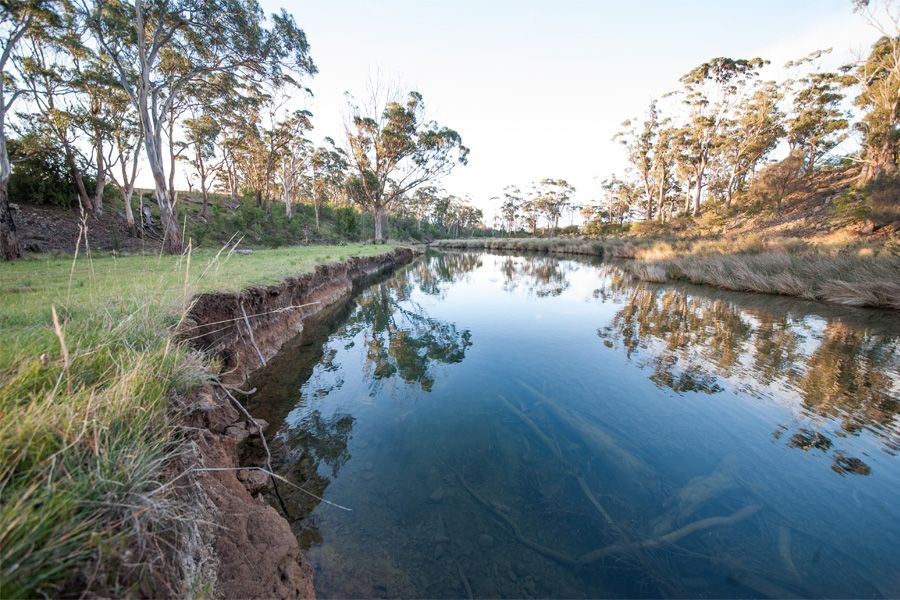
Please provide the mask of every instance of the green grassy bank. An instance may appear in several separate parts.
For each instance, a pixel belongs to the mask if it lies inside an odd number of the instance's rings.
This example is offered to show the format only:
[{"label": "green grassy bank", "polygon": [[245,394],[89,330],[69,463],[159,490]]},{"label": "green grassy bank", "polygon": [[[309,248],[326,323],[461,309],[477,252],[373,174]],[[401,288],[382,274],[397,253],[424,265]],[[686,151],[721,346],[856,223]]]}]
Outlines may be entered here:
[{"label": "green grassy bank", "polygon": [[177,424],[168,406],[173,395],[185,393],[208,378],[207,365],[184,345],[173,341],[169,334],[196,293],[214,290],[232,291],[255,285],[273,283],[313,269],[317,264],[388,252],[392,246],[350,245],[289,248],[235,255],[207,251],[176,256],[30,259],[0,266],[0,578],[0,598],[57,595],[89,589],[114,596],[129,595],[132,586],[163,577],[164,565],[155,562],[175,534],[181,513],[176,500],[165,485],[167,460],[179,451]]}]

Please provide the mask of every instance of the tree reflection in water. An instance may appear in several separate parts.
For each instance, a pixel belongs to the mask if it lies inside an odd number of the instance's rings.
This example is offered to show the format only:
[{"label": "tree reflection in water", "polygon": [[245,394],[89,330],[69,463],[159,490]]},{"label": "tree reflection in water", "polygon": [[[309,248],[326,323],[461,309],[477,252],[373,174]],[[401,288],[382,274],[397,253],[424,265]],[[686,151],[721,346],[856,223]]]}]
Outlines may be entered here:
[{"label": "tree reflection in water", "polygon": [[550,256],[508,257],[503,258],[500,269],[504,279],[504,290],[511,292],[515,291],[521,287],[537,297],[555,297],[561,295],[570,285],[568,275],[578,269],[578,263],[571,261]]},{"label": "tree reflection in water", "polygon": [[[412,300],[413,287],[418,279],[417,269],[408,269],[379,285],[368,288],[356,299],[357,306],[337,335],[350,340],[361,334],[367,349],[367,361],[372,377],[372,385],[397,375],[406,383],[416,383],[426,392],[435,384],[429,368],[434,363],[453,364],[463,360],[466,351],[472,344],[470,331],[458,329],[455,324],[440,321],[429,316],[422,305]],[[445,269],[446,277],[456,277],[461,270]],[[438,282],[431,282],[431,289],[437,289]]]},{"label": "tree reflection in water", "polygon": [[[310,339],[309,344],[320,346],[315,365],[308,371],[304,370],[306,403],[325,396],[343,385],[342,366],[335,361],[339,348],[348,349],[360,343],[365,345],[366,379],[373,397],[379,384],[395,377],[425,392],[430,392],[435,382],[431,371],[432,365],[459,363],[472,344],[471,331],[458,329],[455,324],[432,318],[421,304],[412,299],[415,286],[427,294],[441,296],[445,284],[457,281],[481,265],[480,257],[460,254],[431,256],[393,274],[380,283],[368,286],[355,298],[343,323],[325,339]],[[304,520],[315,508],[331,482],[350,458],[348,445],[355,422],[354,416],[340,411],[327,417],[314,407],[293,423],[281,415],[286,424],[271,441],[274,468],[291,481],[302,482],[304,491],[285,485],[279,486],[279,491],[303,547],[322,541],[316,524]],[[289,361],[287,365],[274,365],[275,377],[278,370],[294,370]],[[259,454],[262,450],[251,444],[245,452]],[[282,383],[282,393],[292,387]]]},{"label": "tree reflection in water", "polygon": [[816,329],[816,319],[796,318],[789,312],[767,311],[761,302],[744,305],[733,300],[716,298],[679,289],[630,284],[625,278],[612,276],[609,289],[595,291],[595,297],[617,296],[625,304],[598,333],[608,347],[623,347],[629,357],[640,356],[651,373],[649,377],[656,385],[680,392],[703,392],[711,395],[722,391],[725,379],[738,378],[753,391],[797,398],[805,417],[798,423],[781,426],[772,437],[786,440],[788,447],[829,454],[836,473],[867,475],[871,469],[862,459],[846,455],[835,440],[858,434],[866,428],[877,433],[888,453],[898,452],[900,402],[897,395],[899,342],[837,317],[827,320],[822,331]]}]

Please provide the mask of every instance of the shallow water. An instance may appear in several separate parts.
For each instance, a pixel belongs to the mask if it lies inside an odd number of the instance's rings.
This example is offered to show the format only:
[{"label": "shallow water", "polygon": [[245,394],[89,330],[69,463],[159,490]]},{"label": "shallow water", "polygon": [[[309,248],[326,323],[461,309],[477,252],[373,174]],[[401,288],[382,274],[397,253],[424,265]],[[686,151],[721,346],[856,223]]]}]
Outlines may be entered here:
[{"label": "shallow water", "polygon": [[313,322],[256,379],[251,411],[273,423],[268,432],[277,470],[326,502],[282,484],[279,488],[294,529],[313,564],[319,597],[809,597],[899,597],[900,589],[900,321],[895,313],[835,307],[781,297],[720,292],[704,287],[635,285],[613,266],[585,260],[464,253],[433,253],[362,290],[356,297]]}]

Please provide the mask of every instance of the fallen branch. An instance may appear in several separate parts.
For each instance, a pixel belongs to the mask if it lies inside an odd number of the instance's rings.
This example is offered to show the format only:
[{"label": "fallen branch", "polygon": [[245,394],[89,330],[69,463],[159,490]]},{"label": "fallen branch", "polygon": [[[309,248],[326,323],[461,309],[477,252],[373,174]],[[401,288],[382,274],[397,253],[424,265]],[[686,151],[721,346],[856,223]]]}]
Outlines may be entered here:
[{"label": "fallen branch", "polygon": [[611,555],[632,552],[639,550],[650,549],[673,543],[686,536],[701,530],[717,527],[733,525],[748,518],[760,510],[760,505],[749,505],[728,516],[711,517],[699,520],[663,535],[635,542],[614,544],[586,553],[578,559],[578,564],[583,565],[589,564]]},{"label": "fallen branch", "polygon": [[505,514],[488,501],[484,499],[470,487],[461,474],[453,470],[461,484],[474,499],[507,525],[510,529],[512,534],[519,542],[537,552],[561,564],[568,566],[574,566],[578,564],[573,558],[542,545],[529,539],[522,535],[517,525],[509,516]]},{"label": "fallen branch", "polygon": [[539,438],[558,459],[562,460],[562,453],[557,444],[546,434],[521,410],[516,407],[502,395],[498,396],[510,410]]}]

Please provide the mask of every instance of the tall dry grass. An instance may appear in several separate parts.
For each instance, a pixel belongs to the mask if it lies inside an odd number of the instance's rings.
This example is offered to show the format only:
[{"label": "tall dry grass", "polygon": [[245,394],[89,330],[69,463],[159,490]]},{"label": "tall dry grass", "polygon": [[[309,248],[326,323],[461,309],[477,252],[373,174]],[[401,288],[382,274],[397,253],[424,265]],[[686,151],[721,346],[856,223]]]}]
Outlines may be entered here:
[{"label": "tall dry grass", "polygon": [[439,248],[483,249],[512,252],[530,251],[601,256],[607,259],[626,259],[617,264],[639,280],[658,283],[680,280],[732,290],[787,295],[846,305],[900,309],[900,248],[892,241],[876,244],[849,239],[833,238],[812,242],[794,238],[769,238],[758,236],[743,236],[739,238],[700,240],[678,238],[647,240],[632,238],[606,238],[597,240],[525,238],[501,239],[441,240],[432,245]]},{"label": "tall dry grass", "polygon": [[852,306],[887,308],[900,310],[900,258],[891,256],[793,254],[782,252],[764,252],[757,254],[716,255],[697,255],[660,260],[624,262],[621,266],[638,279],[658,283],[674,280],[682,280],[732,290],[785,295]]}]

